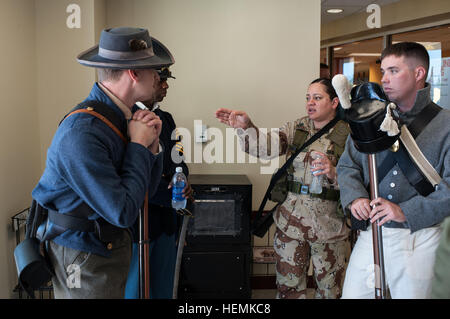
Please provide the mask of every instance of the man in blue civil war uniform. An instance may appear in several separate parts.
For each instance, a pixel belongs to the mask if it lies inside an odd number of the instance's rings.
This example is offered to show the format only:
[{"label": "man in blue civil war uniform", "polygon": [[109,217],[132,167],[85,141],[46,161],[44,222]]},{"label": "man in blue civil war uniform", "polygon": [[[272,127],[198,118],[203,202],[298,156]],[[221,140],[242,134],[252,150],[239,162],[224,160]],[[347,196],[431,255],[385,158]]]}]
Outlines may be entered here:
[{"label": "man in blue civil war uniform", "polygon": [[[149,34],[147,29],[122,27],[103,30],[99,44],[81,53],[77,59],[80,64],[98,69],[99,81],[93,85],[91,92],[85,101],[86,107],[83,111],[91,112],[100,109],[108,112],[107,119],[117,119],[116,131],[105,121],[90,114],[73,112],[59,125],[47,154],[46,168],[32,195],[36,202],[50,212],[46,230],[41,237],[47,244],[49,258],[54,270],[53,283],[55,298],[123,298],[131,254],[131,236],[128,228],[134,224],[147,191],[151,196],[156,190],[161,175],[162,155],[158,137],[161,129],[161,120],[149,110],[132,113],[132,108],[136,102],[152,98],[159,82],[158,70],[174,63],[173,57],[167,48]],[[78,269],[78,281],[71,284],[71,269]]]}]

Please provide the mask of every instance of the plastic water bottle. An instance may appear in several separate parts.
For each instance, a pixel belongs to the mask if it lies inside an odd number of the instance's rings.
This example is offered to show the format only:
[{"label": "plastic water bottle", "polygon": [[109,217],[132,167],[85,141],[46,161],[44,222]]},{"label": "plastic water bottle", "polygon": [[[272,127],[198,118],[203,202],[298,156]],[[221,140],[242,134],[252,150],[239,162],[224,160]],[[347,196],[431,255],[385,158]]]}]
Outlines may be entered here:
[{"label": "plastic water bottle", "polygon": [[173,185],[172,186],[172,207],[176,210],[182,209],[186,207],[186,198],[183,197],[183,193],[182,192],[186,185],[187,185],[187,181],[186,177],[183,172],[182,167],[176,167],[176,172],[173,177],[172,180]]},{"label": "plastic water bottle", "polygon": [[[318,173],[322,172],[322,170],[313,170],[312,175],[312,181],[310,185],[309,192],[313,194],[318,194],[322,193],[322,183],[323,175],[321,175],[317,176]],[[321,156],[317,154],[316,154],[312,156],[313,160],[321,158]],[[314,168],[314,165],[311,167]]]}]

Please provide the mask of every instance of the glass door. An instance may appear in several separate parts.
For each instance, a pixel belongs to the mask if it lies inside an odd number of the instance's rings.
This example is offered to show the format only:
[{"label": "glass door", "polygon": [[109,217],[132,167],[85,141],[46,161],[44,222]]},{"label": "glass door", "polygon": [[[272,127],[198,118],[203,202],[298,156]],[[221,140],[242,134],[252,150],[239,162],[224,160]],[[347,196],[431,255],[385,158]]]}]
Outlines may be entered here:
[{"label": "glass door", "polygon": [[380,58],[383,44],[381,36],[373,39],[354,42],[333,47],[333,76],[336,74],[344,74],[349,80],[352,85],[357,85],[363,82],[374,82],[381,83]]},{"label": "glass door", "polygon": [[415,31],[396,34],[392,36],[392,43],[394,44],[400,42],[409,41],[421,43],[427,49],[430,56],[430,64],[427,81],[431,86],[431,96],[433,101],[440,106],[446,108],[450,108],[450,89],[449,85],[450,73],[450,25],[445,25],[437,27]]}]

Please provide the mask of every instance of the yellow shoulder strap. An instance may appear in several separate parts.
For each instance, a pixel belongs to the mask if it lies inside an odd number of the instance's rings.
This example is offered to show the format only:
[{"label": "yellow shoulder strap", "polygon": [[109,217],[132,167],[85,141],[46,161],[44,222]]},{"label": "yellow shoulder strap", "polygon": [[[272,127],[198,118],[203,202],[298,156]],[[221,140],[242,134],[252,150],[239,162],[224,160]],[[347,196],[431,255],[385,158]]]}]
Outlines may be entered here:
[{"label": "yellow shoulder strap", "polygon": [[125,143],[125,145],[128,141],[127,139],[115,125],[111,122],[104,116],[94,111],[92,107],[86,107],[88,108],[79,109],[68,114],[65,118],[66,118],[74,114],[81,113],[87,113],[91,115],[96,117],[101,120],[111,128]]}]

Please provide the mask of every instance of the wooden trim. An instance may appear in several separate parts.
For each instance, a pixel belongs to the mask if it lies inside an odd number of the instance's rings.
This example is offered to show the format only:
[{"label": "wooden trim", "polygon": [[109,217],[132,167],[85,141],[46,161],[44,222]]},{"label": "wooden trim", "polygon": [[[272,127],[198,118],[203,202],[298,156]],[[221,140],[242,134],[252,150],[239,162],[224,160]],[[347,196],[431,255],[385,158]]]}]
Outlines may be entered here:
[{"label": "wooden trim", "polygon": [[334,51],[332,47],[328,46],[327,47],[327,64],[329,68],[329,72],[330,78],[333,73],[334,69],[333,63],[334,55]]},{"label": "wooden trim", "polygon": [[357,41],[376,38],[377,37],[381,37],[390,34],[394,34],[423,29],[434,27],[450,23],[450,13],[444,13],[442,14],[436,15],[398,23],[393,24],[380,28],[367,30],[345,35],[321,41],[321,48]]}]

